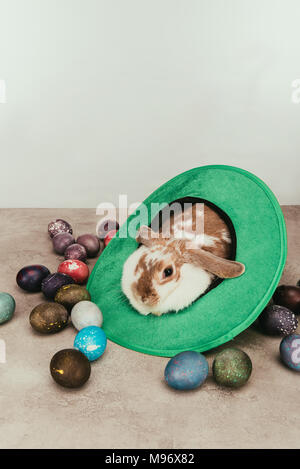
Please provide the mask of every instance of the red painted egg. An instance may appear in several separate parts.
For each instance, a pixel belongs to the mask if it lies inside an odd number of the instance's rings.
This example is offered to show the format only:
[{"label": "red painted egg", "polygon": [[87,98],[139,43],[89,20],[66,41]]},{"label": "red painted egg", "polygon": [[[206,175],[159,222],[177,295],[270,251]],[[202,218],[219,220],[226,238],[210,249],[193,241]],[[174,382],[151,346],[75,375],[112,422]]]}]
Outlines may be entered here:
[{"label": "red painted egg", "polygon": [[118,230],[110,230],[112,231],[108,232],[104,239],[104,243],[105,247],[107,246],[113,237],[114,237]]},{"label": "red painted egg", "polygon": [[76,283],[81,284],[85,283],[87,280],[89,276],[89,270],[86,264],[82,261],[73,259],[74,260],[66,260],[59,265],[58,270],[59,273],[63,273],[69,275]]}]

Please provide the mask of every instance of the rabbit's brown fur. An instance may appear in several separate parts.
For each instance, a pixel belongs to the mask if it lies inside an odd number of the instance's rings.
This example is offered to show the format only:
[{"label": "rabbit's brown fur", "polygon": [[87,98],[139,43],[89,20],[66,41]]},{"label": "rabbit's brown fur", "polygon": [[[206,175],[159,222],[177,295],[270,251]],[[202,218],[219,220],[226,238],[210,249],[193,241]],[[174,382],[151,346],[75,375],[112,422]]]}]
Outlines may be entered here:
[{"label": "rabbit's brown fur", "polygon": [[[122,285],[123,290],[135,308],[142,314],[161,314],[169,311],[182,309],[207,290],[215,276],[222,278],[232,278],[241,275],[244,271],[244,266],[238,262],[227,260],[231,254],[231,241],[230,230],[220,215],[207,205],[193,204],[184,217],[179,213],[171,215],[169,225],[162,224],[159,233],[154,233],[149,227],[141,227],[136,240],[143,245],[128,259],[124,266]],[[197,214],[204,219],[204,225],[202,222],[198,227]],[[133,272],[131,283],[124,272]],[[200,232],[196,231],[200,225]]]}]

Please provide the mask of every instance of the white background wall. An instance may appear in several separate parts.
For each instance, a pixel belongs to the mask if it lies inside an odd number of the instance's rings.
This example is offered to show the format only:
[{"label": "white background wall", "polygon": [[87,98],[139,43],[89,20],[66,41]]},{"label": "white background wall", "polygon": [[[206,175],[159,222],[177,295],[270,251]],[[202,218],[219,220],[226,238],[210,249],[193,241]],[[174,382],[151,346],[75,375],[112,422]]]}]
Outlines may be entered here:
[{"label": "white background wall", "polygon": [[292,103],[292,81],[300,77],[300,1],[294,0],[0,0],[0,79],[6,79],[7,104],[0,104],[0,156],[1,160],[0,207],[93,207],[103,201],[116,201],[119,193],[127,193],[130,201],[141,200],[161,184],[178,173],[199,165],[215,163],[237,165],[254,172],[269,184],[283,204],[300,204],[299,166],[300,156],[300,104]]}]

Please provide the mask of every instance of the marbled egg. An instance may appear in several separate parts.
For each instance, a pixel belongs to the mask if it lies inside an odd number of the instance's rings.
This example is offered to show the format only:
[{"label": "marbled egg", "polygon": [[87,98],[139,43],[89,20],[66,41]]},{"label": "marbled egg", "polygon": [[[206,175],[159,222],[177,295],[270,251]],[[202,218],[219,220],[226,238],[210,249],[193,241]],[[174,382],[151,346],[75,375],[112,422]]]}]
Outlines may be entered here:
[{"label": "marbled egg", "polygon": [[91,298],[90,294],[86,288],[82,286],[75,284],[66,285],[61,287],[57,292],[55,298],[55,302],[62,304],[69,312],[78,302],[90,303]]},{"label": "marbled egg", "polygon": [[300,288],[296,286],[284,285],[280,285],[276,290],[273,296],[274,302],[275,304],[283,306],[289,309],[296,314],[300,314]]},{"label": "marbled egg", "polygon": [[54,299],[55,296],[57,292],[62,286],[70,284],[73,284],[74,282],[73,278],[66,274],[62,273],[54,273],[49,275],[43,280],[42,285],[42,291],[47,299]]},{"label": "marbled egg", "polygon": [[75,241],[73,237],[70,233],[59,233],[53,237],[52,240],[54,251],[58,254],[62,255],[64,254],[66,249],[71,245],[75,243]]},{"label": "marbled egg", "polygon": [[43,303],[36,306],[32,311],[29,318],[32,328],[39,333],[48,334],[59,332],[67,326],[68,322],[68,313],[66,309],[62,305],[55,303]]},{"label": "marbled egg", "polygon": [[78,388],[84,385],[90,377],[91,371],[91,366],[89,361],[83,353],[77,350],[71,349],[65,349],[56,353],[53,357],[50,363],[50,373],[56,383],[64,387],[71,388]]},{"label": "marbled egg", "polygon": [[1,292],[0,293],[0,324],[2,324],[8,321],[12,318],[15,311],[16,304],[14,299],[9,293]]},{"label": "marbled egg", "polygon": [[78,237],[76,242],[84,247],[86,251],[88,257],[91,258],[96,257],[100,250],[100,244],[99,240],[95,235],[89,234],[85,234]]},{"label": "marbled egg", "polygon": [[258,319],[260,327],[265,334],[272,335],[287,335],[293,333],[296,329],[298,325],[298,321],[296,317],[293,312],[283,306],[275,305],[268,305],[261,314]]},{"label": "marbled egg", "polygon": [[66,274],[73,278],[74,282],[79,284],[83,284],[87,281],[89,274],[89,270],[86,264],[79,260],[66,260],[60,264],[58,268],[58,272]]},{"label": "marbled egg", "polygon": [[66,221],[61,219],[56,219],[56,221],[53,221],[48,224],[48,232],[50,237],[52,238],[59,233],[68,233],[72,234],[73,232],[71,225]]},{"label": "marbled egg", "polygon": [[31,292],[37,292],[41,291],[42,281],[51,273],[46,266],[42,265],[31,265],[24,267],[18,272],[16,277],[16,281],[19,287],[26,291]]},{"label": "marbled egg", "polygon": [[85,262],[87,258],[87,253],[85,249],[81,244],[75,243],[66,248],[65,253],[64,251],[64,256],[66,260],[81,260],[79,261]]},{"label": "marbled egg", "polygon": [[282,339],[280,346],[280,355],[282,360],[285,365],[294,370],[300,371],[300,335],[296,334],[292,334]]},{"label": "marbled egg", "polygon": [[178,390],[190,390],[201,386],[207,378],[209,369],[207,361],[203,354],[193,351],[185,351],[174,356],[168,363],[165,369],[165,379],[168,385]]},{"label": "marbled egg", "polygon": [[71,315],[71,319],[74,326],[78,331],[89,326],[94,326],[101,327],[103,323],[103,318],[102,313],[96,304],[95,304],[90,301],[80,301],[72,308]]},{"label": "marbled egg", "polygon": [[219,385],[224,386],[234,387],[236,388],[240,387],[246,383],[250,377],[252,370],[252,363],[250,357],[244,352],[236,348],[227,348],[217,354],[213,363],[213,375],[215,380]]},{"label": "marbled egg", "polygon": [[119,225],[117,221],[113,219],[104,219],[98,224],[97,229],[97,235],[100,239],[104,240],[105,237],[110,231],[115,230],[119,231]]},{"label": "marbled egg", "polygon": [[104,352],[106,348],[107,342],[106,336],[103,330],[99,327],[94,326],[90,326],[80,330],[76,336],[74,342],[74,347],[83,353],[87,357],[89,361],[93,361],[98,359]]}]

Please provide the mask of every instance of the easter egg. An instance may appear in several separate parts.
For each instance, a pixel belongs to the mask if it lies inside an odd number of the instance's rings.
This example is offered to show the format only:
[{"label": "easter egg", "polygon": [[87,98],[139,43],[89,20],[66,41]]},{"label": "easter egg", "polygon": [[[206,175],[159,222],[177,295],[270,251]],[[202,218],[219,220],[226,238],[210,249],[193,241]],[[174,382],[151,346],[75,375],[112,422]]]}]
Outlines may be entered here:
[{"label": "easter egg", "polygon": [[203,354],[193,351],[186,351],[178,354],[169,361],[165,369],[165,379],[168,385],[178,390],[190,390],[201,386],[207,378],[209,369],[207,361]]},{"label": "easter egg", "polygon": [[111,231],[106,235],[104,239],[104,243],[105,247],[106,247],[115,235],[117,232],[117,230],[113,230]]},{"label": "easter egg", "polygon": [[100,244],[99,240],[95,235],[89,234],[85,234],[78,237],[76,242],[80,245],[84,247],[86,251],[88,257],[91,258],[96,257],[100,250]]},{"label": "easter egg", "polygon": [[75,241],[73,237],[70,233],[59,233],[52,238],[53,247],[56,253],[62,255],[63,255],[65,251],[68,247],[69,246],[75,243]]},{"label": "easter egg", "polygon": [[88,278],[89,274],[89,270],[86,264],[79,260],[66,260],[60,264],[58,268],[58,272],[63,273],[69,275],[73,279],[75,283],[82,284],[86,282]]},{"label": "easter egg", "polygon": [[300,314],[300,288],[296,286],[280,285],[276,290],[273,296],[274,303],[285,307],[289,309],[296,314]]},{"label": "easter egg", "polygon": [[26,291],[31,292],[37,292],[41,291],[42,281],[51,273],[46,266],[40,265],[31,265],[22,268],[17,274],[16,281],[19,287]]},{"label": "easter egg", "polygon": [[234,387],[236,388],[240,387],[246,383],[250,377],[252,370],[252,363],[250,357],[244,352],[236,348],[227,348],[217,354],[213,363],[213,375],[215,380],[219,385],[224,386]]},{"label": "easter egg", "polygon": [[75,284],[66,285],[61,287],[57,292],[55,298],[55,302],[62,304],[69,312],[77,303],[81,302],[90,303],[91,297],[88,291],[85,287]]},{"label": "easter egg", "polygon": [[258,319],[259,324],[263,332],[268,335],[287,335],[293,333],[296,329],[298,325],[298,321],[296,317],[293,312],[283,306],[275,305],[268,305],[261,314]]},{"label": "easter egg", "polygon": [[73,284],[74,282],[73,278],[66,274],[62,273],[54,273],[49,275],[43,280],[42,285],[42,291],[47,299],[54,299],[55,296],[57,292],[62,286],[70,284]]},{"label": "easter egg", "polygon": [[118,231],[119,229],[119,225],[117,221],[113,219],[104,219],[98,224],[97,229],[97,234],[98,238],[104,240],[105,236],[111,231],[114,230]]},{"label": "easter egg", "polygon": [[70,349],[65,349],[56,353],[51,360],[50,365],[50,373],[56,383],[64,387],[71,388],[78,388],[84,385],[90,377],[91,369],[90,363],[86,356],[78,350]]},{"label": "easter egg", "polygon": [[79,244],[75,243],[77,244],[73,244],[66,248],[64,255],[64,256],[67,261],[69,259],[74,260],[79,260],[83,262],[85,262],[87,258],[87,254],[85,248]]},{"label": "easter egg", "polygon": [[300,371],[300,335],[296,334],[292,334],[282,339],[280,346],[280,355],[283,362],[286,366],[296,371]]},{"label": "easter egg", "polygon": [[14,298],[8,293],[2,292],[0,292],[0,324],[2,324],[8,321],[12,318],[15,311],[15,306],[16,306]]},{"label": "easter egg", "polygon": [[72,308],[71,315],[71,319],[74,326],[78,331],[89,326],[94,326],[101,327],[103,322],[103,318],[102,313],[96,304],[95,304],[90,301],[80,301]]},{"label": "easter egg", "polygon": [[68,233],[72,234],[73,232],[71,225],[66,221],[61,219],[56,219],[56,220],[49,223],[48,226],[48,232],[50,237],[52,238],[59,233]]},{"label": "easter egg", "polygon": [[100,327],[93,326],[89,326],[80,330],[76,336],[74,342],[74,347],[83,353],[87,357],[89,361],[93,361],[99,358],[104,352],[106,348],[107,341],[106,336],[104,332]]},{"label": "easter egg", "polygon": [[55,333],[60,331],[67,326],[68,322],[68,313],[66,309],[62,305],[55,303],[43,303],[36,306],[31,312],[29,320],[31,325],[34,330],[40,333],[47,334]]}]

